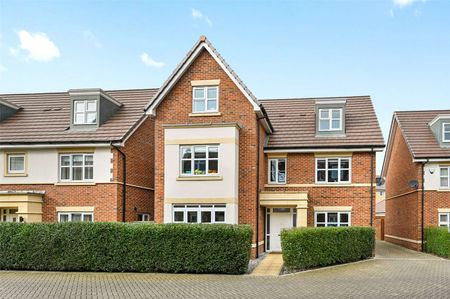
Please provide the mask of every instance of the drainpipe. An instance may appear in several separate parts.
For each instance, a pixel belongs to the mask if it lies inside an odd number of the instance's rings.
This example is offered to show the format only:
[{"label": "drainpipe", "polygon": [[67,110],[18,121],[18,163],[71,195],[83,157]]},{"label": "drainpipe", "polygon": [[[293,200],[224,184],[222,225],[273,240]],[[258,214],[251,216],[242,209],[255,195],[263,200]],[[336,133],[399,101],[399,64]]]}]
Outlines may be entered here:
[{"label": "drainpipe", "polygon": [[371,166],[370,177],[371,175],[370,183],[371,181],[370,188],[370,211],[371,215],[370,216],[370,225],[373,226],[373,212],[374,208],[373,203],[373,190],[374,166],[374,150],[375,149],[371,148]]},{"label": "drainpipe", "polygon": [[126,178],[126,156],[124,152],[123,152],[116,146],[111,143],[112,146],[121,154],[123,162],[123,177],[122,196],[122,222],[126,222]]},{"label": "drainpipe", "polygon": [[256,194],[257,198],[256,203],[256,256],[257,259],[259,256],[259,245],[258,247],[259,239],[259,220],[260,200],[259,196],[260,168],[260,133],[259,122],[259,118],[257,118],[256,126],[257,132],[257,167],[256,172],[257,178],[256,183],[257,181],[256,190]]},{"label": "drainpipe", "polygon": [[423,253],[424,249],[424,209],[425,189],[424,183],[425,175],[424,177],[425,170],[424,172],[425,164],[429,161],[427,158],[427,161],[422,163],[422,181],[421,208],[421,250]]}]

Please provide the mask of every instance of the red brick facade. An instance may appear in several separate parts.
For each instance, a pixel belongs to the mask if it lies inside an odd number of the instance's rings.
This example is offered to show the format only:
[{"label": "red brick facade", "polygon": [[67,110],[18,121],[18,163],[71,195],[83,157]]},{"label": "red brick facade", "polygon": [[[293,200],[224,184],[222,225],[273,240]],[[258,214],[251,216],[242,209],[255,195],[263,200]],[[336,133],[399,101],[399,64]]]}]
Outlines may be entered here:
[{"label": "red brick facade", "polygon": [[[370,177],[371,161],[374,163],[373,168],[375,170],[375,158],[371,159],[371,155],[375,156],[375,153],[365,152],[354,152],[351,157],[351,186],[322,186],[315,184],[315,155],[312,153],[296,153],[287,155],[287,187],[271,187],[266,185],[265,191],[304,191],[308,192],[308,226],[314,226],[314,206],[352,206],[352,225],[357,226],[371,226],[371,221],[370,212],[372,208],[374,218],[375,213],[375,188],[370,188],[371,179]],[[267,156],[264,164],[265,182],[268,182],[268,161]],[[373,175],[372,182],[375,183],[375,171],[372,171]],[[307,186],[290,186],[290,184]]]},{"label": "red brick facade", "polygon": [[[118,157],[117,150],[111,147],[113,155],[112,166],[113,177],[110,183],[62,185],[54,184],[7,184],[0,185],[0,190],[44,190],[42,212],[43,210],[42,221],[47,222],[57,222],[57,216],[56,207],[94,206],[94,218],[95,222],[104,221],[122,221],[122,159]],[[154,157],[153,144],[153,120],[147,119],[130,137],[121,150],[127,155],[127,194],[126,221],[137,221],[137,213],[149,213],[152,220],[153,214],[153,161]]]}]

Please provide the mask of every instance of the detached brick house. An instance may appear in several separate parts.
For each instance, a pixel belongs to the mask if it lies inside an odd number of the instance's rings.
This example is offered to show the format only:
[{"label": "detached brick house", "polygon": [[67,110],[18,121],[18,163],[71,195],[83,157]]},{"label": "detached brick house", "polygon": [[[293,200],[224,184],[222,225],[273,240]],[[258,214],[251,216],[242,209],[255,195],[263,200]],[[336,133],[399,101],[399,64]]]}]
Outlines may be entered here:
[{"label": "detached brick house", "polygon": [[384,161],[382,174],[386,182],[385,240],[416,250],[421,250],[423,243],[423,228],[429,226],[450,226],[450,110],[434,110],[432,111],[402,111],[394,113],[391,126],[388,144]]},{"label": "detached brick house", "polygon": [[[13,190],[27,191],[22,197],[31,198],[42,193],[42,221],[56,221],[58,213],[68,210],[83,210],[86,205],[92,208],[94,221],[120,221],[123,201],[123,160],[118,149],[126,153],[126,221],[134,221],[145,216],[158,223],[216,223],[249,224],[254,228],[253,255],[266,251],[281,251],[279,232],[284,228],[314,226],[373,226],[375,211],[375,155],[384,148],[384,141],[371,100],[369,96],[260,100],[256,98],[205,37],[201,37],[160,89],[100,92],[100,96],[111,97],[111,109],[99,107],[98,124],[86,127],[71,123],[71,114],[74,121],[93,118],[89,104],[75,111],[72,103],[78,99],[89,99],[85,90],[59,94],[9,95],[1,96],[16,113],[0,122],[0,149],[13,173],[17,168],[29,176],[19,177],[5,175],[0,178],[0,187],[5,194],[0,199],[0,206],[12,205]],[[75,162],[72,153],[94,153],[94,175],[91,183],[71,185],[76,170],[65,170]],[[84,158],[84,175],[92,176],[92,155]],[[65,181],[68,172],[73,177],[68,185]],[[110,117],[102,122],[103,112]],[[14,154],[25,154],[17,160]],[[18,215],[25,215],[19,208]]]},{"label": "detached brick house", "polygon": [[375,209],[375,155],[385,147],[383,137],[369,96],[297,99],[258,100],[243,83],[206,38],[202,36],[159,90],[146,111],[155,120],[155,221],[161,223],[179,222],[192,223],[219,223],[250,224],[257,233],[253,239],[254,254],[264,251],[281,251],[279,234],[281,229],[299,226],[368,226],[373,224]]},{"label": "detached brick house", "polygon": [[[103,91],[99,89],[87,89],[56,93],[22,94],[0,95],[0,221],[52,222],[57,221],[127,221],[148,220],[153,218],[153,169],[154,160],[153,141],[153,122],[143,112],[146,105],[156,92],[157,89],[116,91]],[[123,170],[126,163],[126,174]]]}]

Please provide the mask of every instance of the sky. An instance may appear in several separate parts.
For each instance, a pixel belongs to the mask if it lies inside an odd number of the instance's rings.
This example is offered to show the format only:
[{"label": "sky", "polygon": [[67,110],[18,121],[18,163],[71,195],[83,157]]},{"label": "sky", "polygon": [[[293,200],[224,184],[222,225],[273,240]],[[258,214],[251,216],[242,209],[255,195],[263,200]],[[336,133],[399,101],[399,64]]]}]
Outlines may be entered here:
[{"label": "sky", "polygon": [[[450,0],[436,0],[242,1],[24,1],[0,0],[0,93],[14,93],[64,91],[73,88],[99,87],[105,89],[122,89],[159,87],[202,34],[206,35],[225,59],[258,98],[273,98],[371,95],[386,142],[393,112],[400,110],[435,109],[450,109]],[[380,173],[383,155],[378,153],[377,169]]]}]

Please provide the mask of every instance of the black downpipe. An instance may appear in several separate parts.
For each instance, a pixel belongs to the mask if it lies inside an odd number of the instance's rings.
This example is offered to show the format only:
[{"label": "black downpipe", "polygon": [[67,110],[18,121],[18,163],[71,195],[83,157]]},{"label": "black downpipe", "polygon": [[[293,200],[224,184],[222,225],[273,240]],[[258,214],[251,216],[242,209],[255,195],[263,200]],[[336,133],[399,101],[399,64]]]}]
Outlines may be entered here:
[{"label": "black downpipe", "polygon": [[370,219],[370,225],[373,226],[373,212],[374,208],[373,203],[374,198],[373,197],[373,186],[374,180],[373,182],[374,176],[374,151],[372,147],[371,152],[371,169],[370,173],[371,177],[370,182],[371,180],[370,189],[370,202],[371,200],[370,207],[370,214],[371,212]]},{"label": "black downpipe", "polygon": [[256,171],[257,176],[256,197],[257,195],[256,206],[256,253],[255,255],[257,259],[259,256],[259,245],[258,247],[259,239],[259,212],[260,208],[259,187],[259,183],[260,177],[259,179],[260,169],[260,136],[259,119],[257,119],[256,127],[257,131],[257,164],[256,162],[257,167]]},{"label": "black downpipe", "polygon": [[425,175],[424,177],[425,170],[424,172],[425,163],[426,162],[422,163],[422,181],[421,208],[421,250],[423,253],[424,249],[424,207],[425,191],[424,183]]},{"label": "black downpipe", "polygon": [[126,156],[117,146],[113,145],[114,148],[121,154],[123,162],[123,179],[122,198],[122,222],[126,222],[126,189],[127,191],[126,184]]}]

